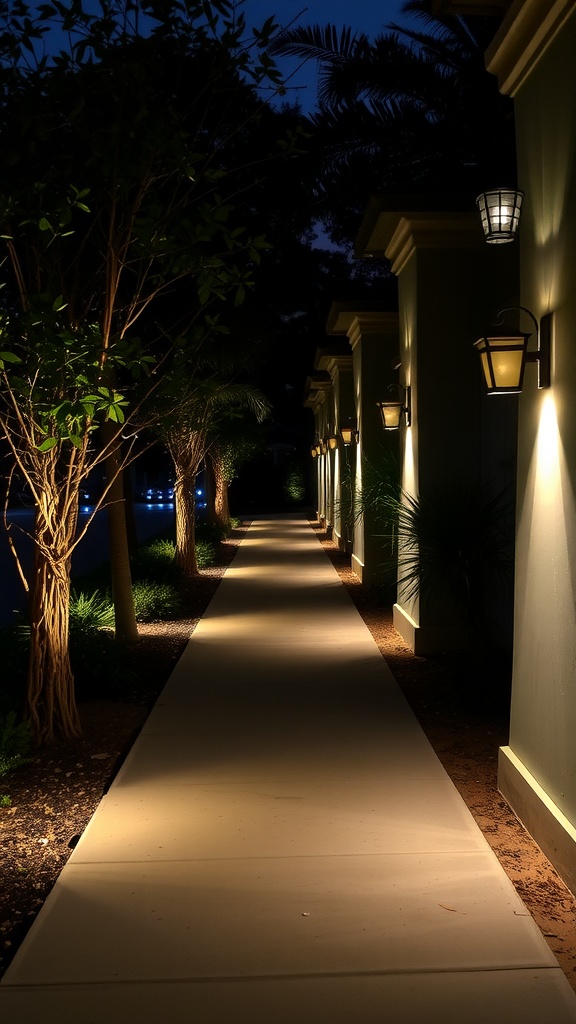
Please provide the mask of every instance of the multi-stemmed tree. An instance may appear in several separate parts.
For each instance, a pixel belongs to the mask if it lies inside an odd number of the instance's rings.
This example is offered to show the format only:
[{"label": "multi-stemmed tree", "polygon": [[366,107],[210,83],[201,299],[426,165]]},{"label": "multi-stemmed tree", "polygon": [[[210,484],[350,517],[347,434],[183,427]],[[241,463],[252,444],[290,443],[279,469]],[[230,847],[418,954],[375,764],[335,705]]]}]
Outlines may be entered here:
[{"label": "multi-stemmed tree", "polygon": [[[0,4],[0,119],[2,128],[0,230],[5,251],[0,348],[1,422],[16,467],[27,482],[34,500],[34,572],[24,581],[30,592],[30,655],[26,711],[38,740],[77,734],[79,727],[68,649],[68,612],[71,556],[77,541],[79,488],[96,464],[106,461],[106,483],[101,499],[121,535],[124,516],[114,488],[130,455],[134,433],[151,413],[150,393],[156,391],[174,353],[165,328],[173,290],[190,295],[177,338],[179,358],[190,321],[203,319],[212,300],[240,300],[260,243],[236,216],[237,162],[245,164],[250,132],[256,130],[261,103],[250,84],[274,72],[265,55],[266,33],[254,33],[251,46],[244,46],[244,25],[231,2],[102,0],[98,14],[86,12],[81,1],[44,3],[34,13],[21,1]],[[134,617],[128,613],[118,631],[129,636]],[[62,31],[70,42],[68,50],[53,51]],[[244,165],[241,188],[248,187]],[[117,547],[128,550],[121,536]]]}]

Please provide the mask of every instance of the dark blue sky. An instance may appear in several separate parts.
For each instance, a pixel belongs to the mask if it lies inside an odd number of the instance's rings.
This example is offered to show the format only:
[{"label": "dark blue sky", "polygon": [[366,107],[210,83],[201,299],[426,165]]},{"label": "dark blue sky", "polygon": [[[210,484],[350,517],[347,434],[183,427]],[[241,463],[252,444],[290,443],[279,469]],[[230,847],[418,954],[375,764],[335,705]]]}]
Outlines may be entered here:
[{"label": "dark blue sky", "polygon": [[[307,3],[303,0],[245,0],[244,9],[247,19],[257,26],[273,15],[278,25],[287,26],[292,22],[296,25],[333,24],[338,28],[349,27],[358,32],[364,32],[370,36],[377,35],[392,22],[408,24],[415,24],[414,20],[403,18],[400,11],[402,0],[311,0]],[[290,100],[299,101],[306,110],[314,105],[316,70],[316,64],[312,63],[302,68],[297,60],[283,59],[281,69],[285,77],[291,75],[288,85],[294,89],[286,96]]]},{"label": "dark blue sky", "polygon": [[373,35],[390,22],[400,20],[400,9],[402,0],[311,0],[307,3],[303,0],[246,0],[245,9],[251,20],[262,21],[273,14],[279,23],[287,24],[304,10],[303,14],[297,20],[296,24],[321,24],[332,23],[338,26],[347,25]]}]

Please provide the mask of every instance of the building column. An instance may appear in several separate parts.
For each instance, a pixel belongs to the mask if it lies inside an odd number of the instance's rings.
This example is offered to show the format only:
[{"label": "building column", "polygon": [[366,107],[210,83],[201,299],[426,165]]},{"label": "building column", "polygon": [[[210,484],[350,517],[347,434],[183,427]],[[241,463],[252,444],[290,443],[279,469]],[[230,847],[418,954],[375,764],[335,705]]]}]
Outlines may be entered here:
[{"label": "building column", "polygon": [[[398,313],[365,308],[361,309],[358,304],[333,303],[328,320],[327,331],[333,335],[347,335],[352,351],[353,390],[354,406],[352,416],[358,432],[358,441],[347,454],[351,466],[357,505],[363,506],[361,494],[366,487],[366,478],[372,468],[374,472],[381,472],[383,461],[398,460],[398,436],[396,432],[384,434],[377,403],[385,399],[389,385],[398,381],[397,367],[399,355]],[[385,538],[386,527],[374,509],[366,505],[360,514],[355,515],[352,548],[352,568],[364,584],[382,583],[389,577],[391,558],[390,543]]]},{"label": "building column", "polygon": [[[514,262],[509,253],[488,254],[477,214],[426,209],[429,199],[408,208],[405,201],[381,197],[370,204],[362,227],[357,249],[362,255],[388,259],[398,280],[399,298],[401,383],[410,386],[412,402],[411,427],[400,437],[401,484],[406,496],[430,500],[453,516],[460,502],[465,516],[470,493],[480,493],[482,483],[481,378],[479,359],[472,345],[503,306],[517,304]],[[415,654],[432,654],[467,646],[470,639],[462,603],[446,593],[427,596],[400,585],[394,612],[394,624]]]}]

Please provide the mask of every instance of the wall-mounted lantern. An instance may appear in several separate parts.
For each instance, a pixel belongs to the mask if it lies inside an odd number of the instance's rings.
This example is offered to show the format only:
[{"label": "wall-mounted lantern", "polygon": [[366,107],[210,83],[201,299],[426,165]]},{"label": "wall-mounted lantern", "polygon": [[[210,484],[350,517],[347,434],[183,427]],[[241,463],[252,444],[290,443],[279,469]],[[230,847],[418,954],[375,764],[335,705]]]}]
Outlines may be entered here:
[{"label": "wall-mounted lantern", "polygon": [[332,451],[338,449],[338,439],[337,435],[333,434],[328,436],[327,437],[325,442],[328,449]]},{"label": "wall-mounted lantern", "polygon": [[486,240],[489,243],[504,243],[513,241],[517,233],[524,194],[522,191],[510,189],[495,189],[480,194],[476,199]]},{"label": "wall-mounted lantern", "polygon": [[500,311],[499,317],[513,309],[527,313],[533,321],[537,338],[537,351],[528,352],[528,343],[533,333],[512,332],[494,332],[478,340],[475,345],[480,355],[488,394],[516,394],[522,391],[525,366],[527,362],[537,362],[539,370],[538,375],[538,387],[542,389],[550,386],[551,378],[551,336],[552,314],[545,314],[539,324],[534,315],[525,307],[511,307]]},{"label": "wall-mounted lantern", "polygon": [[404,399],[386,401],[377,403],[381,413],[382,419],[382,425],[385,430],[398,430],[404,417],[405,426],[410,426],[411,422],[411,388],[393,384],[389,386],[388,391],[395,389],[400,393],[404,392]]},{"label": "wall-mounted lantern", "polygon": [[348,425],[346,426],[341,426],[340,430],[340,434],[344,445],[349,445],[353,443],[358,443],[359,439],[359,433],[355,425]]}]

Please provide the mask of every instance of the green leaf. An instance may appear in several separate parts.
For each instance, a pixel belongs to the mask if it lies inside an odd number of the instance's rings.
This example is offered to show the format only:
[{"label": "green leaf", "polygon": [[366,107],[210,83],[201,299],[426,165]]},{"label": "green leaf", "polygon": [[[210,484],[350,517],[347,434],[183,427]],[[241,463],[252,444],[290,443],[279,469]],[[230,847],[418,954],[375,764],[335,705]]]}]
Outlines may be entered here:
[{"label": "green leaf", "polygon": [[58,439],[55,437],[50,437],[45,440],[41,444],[37,446],[37,450],[41,452],[46,452],[50,450],[55,447],[58,443]]},{"label": "green leaf", "polygon": [[2,351],[0,354],[0,363],[3,370],[5,363],[17,364],[22,363],[22,359],[14,353]]},{"label": "green leaf", "polygon": [[106,418],[116,423],[121,424],[125,422],[125,417],[122,409],[119,405],[109,407]]}]

